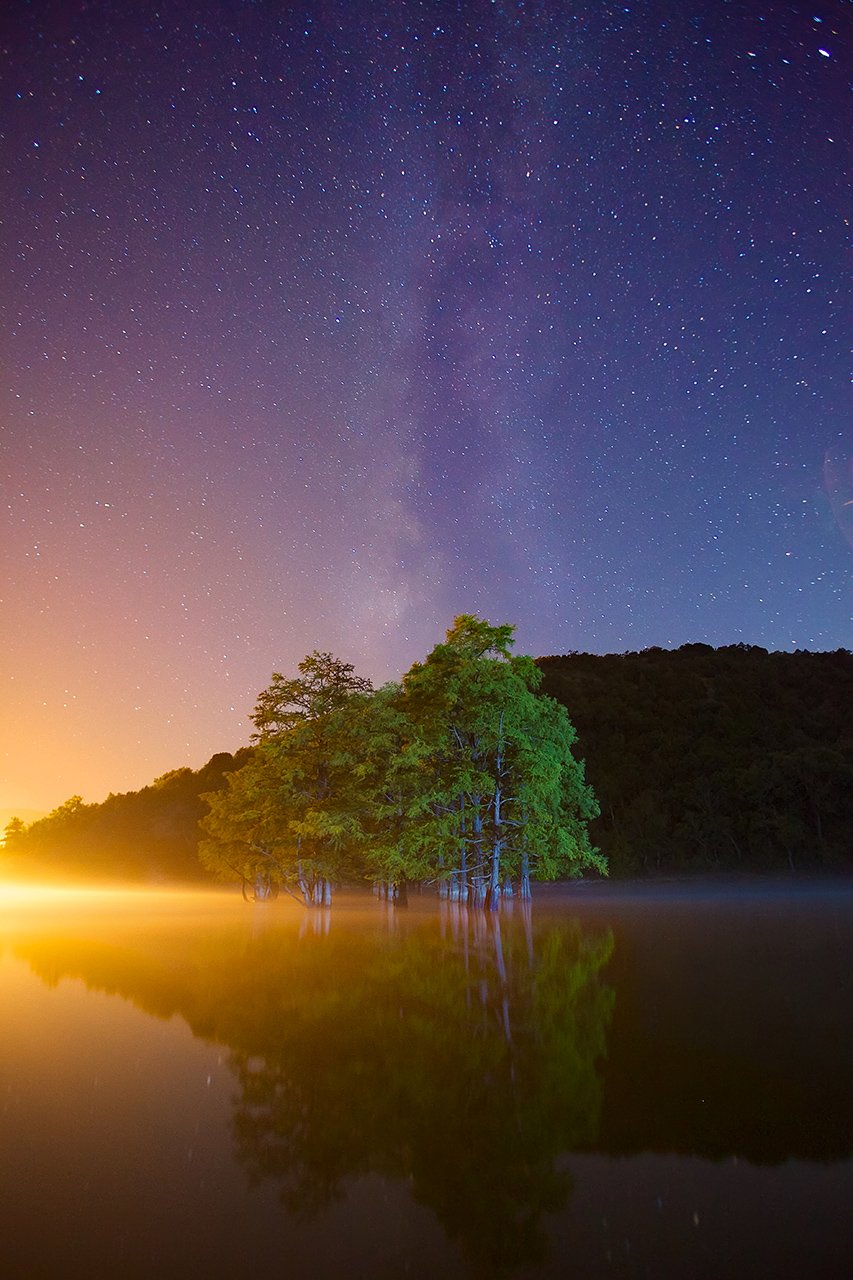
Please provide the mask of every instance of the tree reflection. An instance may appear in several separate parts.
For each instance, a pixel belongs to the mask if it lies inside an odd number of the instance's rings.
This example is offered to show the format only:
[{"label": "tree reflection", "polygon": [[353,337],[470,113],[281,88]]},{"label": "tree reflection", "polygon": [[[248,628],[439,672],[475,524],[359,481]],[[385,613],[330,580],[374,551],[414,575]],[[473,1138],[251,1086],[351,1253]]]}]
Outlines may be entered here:
[{"label": "tree reflection", "polygon": [[614,995],[600,975],[614,947],[610,932],[585,933],[576,919],[553,920],[535,926],[528,905],[503,918],[445,903],[441,912],[378,918],[331,922],[320,912],[300,922],[259,919],[254,933],[235,926],[208,931],[153,930],[145,937],[27,942],[19,948],[48,981],[76,972],[89,984],[120,992],[161,1017],[181,1013],[196,1033],[228,1045],[238,1087],[233,1122],[237,1154],[253,1182],[273,1180],[289,1213],[310,1218],[344,1194],[349,1180],[370,1174],[407,1182],[415,1199],[432,1209],[478,1273],[493,1274],[540,1259],[544,1250],[541,1216],[564,1205],[570,1182],[556,1167],[559,1154],[594,1143],[602,1104],[597,1064],[604,1054]]},{"label": "tree reflection", "polygon": [[529,922],[500,920],[448,906],[438,928],[388,932],[381,944],[334,933],[320,946],[282,955],[273,937],[264,965],[279,993],[275,1018],[259,990],[251,1025],[263,1028],[263,1042],[235,1050],[232,1061],[242,1090],[234,1118],[239,1155],[254,1179],[276,1179],[289,1211],[311,1215],[339,1195],[347,1177],[371,1173],[409,1180],[414,1197],[434,1210],[446,1229],[487,1272],[537,1259],[541,1252],[540,1215],[563,1205],[569,1186],[554,1164],[559,1153],[594,1140],[602,1101],[596,1062],[603,1055],[613,993],[597,979],[613,945],[610,935],[584,936],[576,921],[552,926],[534,937]]}]

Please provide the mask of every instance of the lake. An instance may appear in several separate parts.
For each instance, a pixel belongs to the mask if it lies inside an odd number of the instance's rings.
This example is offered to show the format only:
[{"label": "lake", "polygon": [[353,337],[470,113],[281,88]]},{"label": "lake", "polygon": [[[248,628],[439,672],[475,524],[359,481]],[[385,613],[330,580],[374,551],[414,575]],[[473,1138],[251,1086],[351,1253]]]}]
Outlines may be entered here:
[{"label": "lake", "polygon": [[417,895],[406,910],[342,894],[330,911],[307,912],[289,899],[251,908],[229,894],[0,889],[0,1270],[7,1277],[240,1277],[265,1272],[296,1277],[848,1277],[853,1274],[850,1209],[853,1204],[853,883],[846,881],[695,882],[539,887],[531,910],[516,903],[498,919]]}]

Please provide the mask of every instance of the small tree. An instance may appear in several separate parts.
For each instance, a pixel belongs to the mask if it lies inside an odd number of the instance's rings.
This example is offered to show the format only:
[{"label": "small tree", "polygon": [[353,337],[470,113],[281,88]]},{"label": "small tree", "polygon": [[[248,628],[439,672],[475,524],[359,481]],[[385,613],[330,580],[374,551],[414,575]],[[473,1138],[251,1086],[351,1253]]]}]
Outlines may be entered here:
[{"label": "small tree", "polygon": [[201,823],[206,836],[199,850],[203,863],[220,877],[240,876],[246,894],[263,901],[282,886],[310,906],[330,903],[333,882],[348,870],[348,860],[359,833],[349,786],[353,768],[347,750],[345,708],[356,699],[368,697],[370,683],[355,675],[353,667],[317,650],[299,663],[299,676],[289,680],[274,672],[272,684],[259,695],[252,718],[257,746],[254,757],[244,769],[230,776],[227,790],[209,798],[210,813]]},{"label": "small tree", "polygon": [[240,879],[246,900],[266,901],[275,896],[279,887],[288,880],[284,851],[286,826],[275,804],[276,787],[275,762],[270,754],[259,747],[245,766],[227,775],[226,788],[203,796],[210,810],[199,822],[203,833],[199,846],[199,857],[203,865],[219,880]]},{"label": "small tree", "polygon": [[23,851],[26,829],[26,824],[18,816],[12,816],[4,828],[3,851],[9,855]]}]

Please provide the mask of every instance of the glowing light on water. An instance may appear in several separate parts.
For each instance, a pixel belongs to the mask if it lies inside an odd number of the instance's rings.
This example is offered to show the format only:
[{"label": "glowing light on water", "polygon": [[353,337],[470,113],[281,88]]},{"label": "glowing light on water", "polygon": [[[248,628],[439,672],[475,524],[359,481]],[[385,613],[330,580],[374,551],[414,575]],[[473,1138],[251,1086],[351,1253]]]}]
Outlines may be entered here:
[{"label": "glowing light on water", "polygon": [[75,885],[0,879],[0,910],[60,906],[97,907],[105,905],[135,907],[143,909],[168,906],[184,909],[192,905],[204,906],[209,910],[217,905],[231,905],[235,897],[222,892],[174,888],[149,888],[129,885],[79,884]]},{"label": "glowing light on water", "polygon": [[31,904],[35,905],[69,901],[99,900],[112,896],[126,896],[124,891],[106,888],[76,887],[0,881],[0,906]]}]

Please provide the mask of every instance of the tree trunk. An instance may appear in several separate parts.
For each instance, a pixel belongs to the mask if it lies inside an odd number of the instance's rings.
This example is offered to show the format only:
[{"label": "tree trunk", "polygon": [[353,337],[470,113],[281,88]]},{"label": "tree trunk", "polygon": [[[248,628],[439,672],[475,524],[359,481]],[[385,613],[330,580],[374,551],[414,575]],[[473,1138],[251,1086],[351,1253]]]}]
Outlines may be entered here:
[{"label": "tree trunk", "polygon": [[521,879],[520,894],[523,901],[530,901],[532,897],[530,879],[529,855],[526,849],[522,852]]},{"label": "tree trunk", "polygon": [[331,906],[331,882],[322,875],[316,875],[314,882],[312,896],[312,901],[314,906]]},{"label": "tree trunk", "polygon": [[494,833],[490,858],[490,872],[487,899],[487,907],[491,910],[497,910],[500,905],[501,883],[501,857],[503,840],[501,834],[501,791],[499,786],[495,791],[494,806]]},{"label": "tree trunk", "polygon": [[311,905],[311,891],[309,883],[306,878],[300,860],[297,864],[297,884],[303,900],[304,905],[307,907]]},{"label": "tree trunk", "polygon": [[491,857],[491,866],[486,897],[486,908],[493,911],[499,910],[501,897],[500,880],[500,842],[495,842]]},{"label": "tree trunk", "polygon": [[[472,827],[474,839],[472,846],[475,867],[481,866],[483,858],[482,839],[482,828],[481,797],[477,795],[472,797],[473,814]],[[485,885],[475,891],[472,888],[472,895],[475,905],[482,905],[485,898]]]},{"label": "tree trunk", "polygon": [[272,886],[269,877],[259,872],[254,878],[253,887],[253,900],[258,903],[271,901],[272,897]]}]

